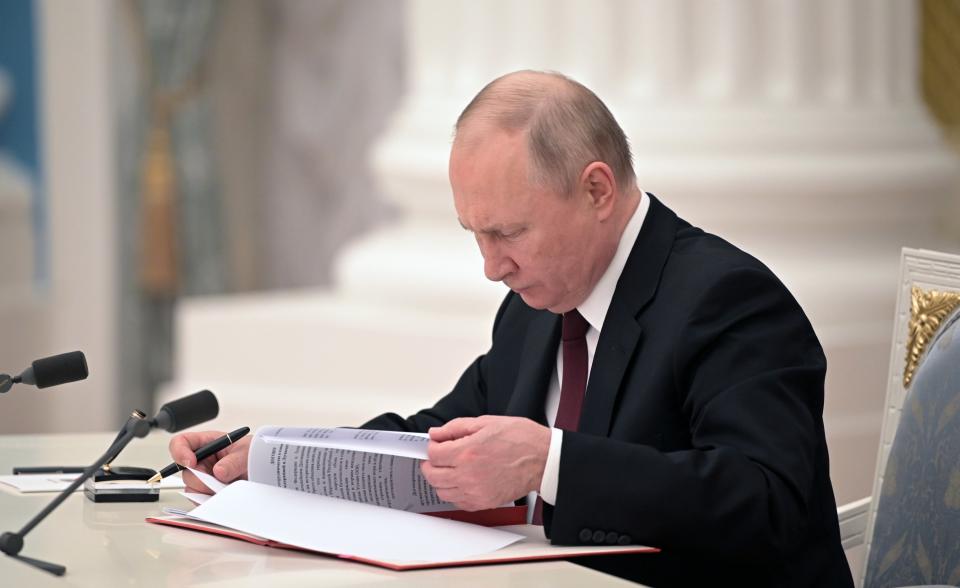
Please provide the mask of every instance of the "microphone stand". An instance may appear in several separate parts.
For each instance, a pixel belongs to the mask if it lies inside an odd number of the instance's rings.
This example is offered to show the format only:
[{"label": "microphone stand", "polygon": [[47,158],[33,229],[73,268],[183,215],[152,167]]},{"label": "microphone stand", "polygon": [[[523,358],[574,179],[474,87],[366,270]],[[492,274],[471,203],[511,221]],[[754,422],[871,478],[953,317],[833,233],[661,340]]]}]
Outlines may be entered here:
[{"label": "microphone stand", "polygon": [[64,566],[20,555],[24,545],[24,537],[74,492],[82,484],[93,475],[105,464],[111,461],[135,438],[144,438],[155,424],[155,419],[147,420],[142,412],[135,410],[106,452],[93,464],[85,469],[76,479],[41,511],[17,532],[4,532],[0,537],[0,551],[9,556],[57,576],[63,576],[66,570]]}]

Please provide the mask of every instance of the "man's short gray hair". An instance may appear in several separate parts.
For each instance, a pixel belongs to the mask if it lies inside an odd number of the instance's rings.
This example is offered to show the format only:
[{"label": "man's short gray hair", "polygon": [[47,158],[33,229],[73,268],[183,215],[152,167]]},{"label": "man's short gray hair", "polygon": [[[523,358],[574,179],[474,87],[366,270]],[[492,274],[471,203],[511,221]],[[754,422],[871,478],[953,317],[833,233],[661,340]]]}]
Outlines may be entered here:
[{"label": "man's short gray hair", "polygon": [[571,194],[582,171],[590,163],[597,161],[605,163],[611,168],[620,189],[628,189],[635,181],[630,148],[625,134],[604,103],[590,90],[581,84],[561,74],[553,72],[520,71],[505,75],[487,84],[466,107],[457,120],[455,132],[458,137],[467,122],[481,120],[507,131],[527,130],[529,154],[533,163],[533,181],[540,185],[553,187],[565,195]]}]

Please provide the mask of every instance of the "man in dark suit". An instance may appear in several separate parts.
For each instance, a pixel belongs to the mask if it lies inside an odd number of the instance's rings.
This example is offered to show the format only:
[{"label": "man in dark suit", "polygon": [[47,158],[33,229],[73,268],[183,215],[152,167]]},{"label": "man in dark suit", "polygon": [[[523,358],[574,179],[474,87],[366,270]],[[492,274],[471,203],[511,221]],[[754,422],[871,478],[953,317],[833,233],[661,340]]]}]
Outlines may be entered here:
[{"label": "man in dark suit", "polygon": [[[450,176],[459,222],[478,239],[487,277],[511,287],[494,321],[492,348],[469,366],[453,390],[432,407],[407,418],[385,413],[363,427],[430,432],[431,441],[423,472],[441,498],[467,509],[489,508],[535,493],[531,515],[555,544],[647,544],[662,548],[661,554],[578,559],[578,563],[653,585],[853,586],[841,546],[822,420],[825,357],[811,326],[791,294],[763,264],[717,237],[688,225],[654,197],[637,188],[626,137],[602,102],[586,88],[558,74],[519,71],[490,82],[467,107],[459,119],[450,161]],[[223,480],[241,475],[244,447],[237,445],[212,470]],[[170,444],[177,462],[191,464],[191,450],[213,434],[181,435]]]}]

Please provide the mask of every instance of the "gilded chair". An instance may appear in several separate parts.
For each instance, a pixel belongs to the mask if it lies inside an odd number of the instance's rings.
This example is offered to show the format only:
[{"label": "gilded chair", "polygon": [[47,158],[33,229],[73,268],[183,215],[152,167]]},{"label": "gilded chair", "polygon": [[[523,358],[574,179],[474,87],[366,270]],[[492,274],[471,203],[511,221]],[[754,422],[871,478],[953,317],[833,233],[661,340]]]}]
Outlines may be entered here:
[{"label": "gilded chair", "polygon": [[866,544],[863,570],[852,570],[863,588],[945,585],[960,585],[960,257],[927,251],[904,249],[901,260],[901,286],[881,440],[872,497],[838,508],[845,549]]}]

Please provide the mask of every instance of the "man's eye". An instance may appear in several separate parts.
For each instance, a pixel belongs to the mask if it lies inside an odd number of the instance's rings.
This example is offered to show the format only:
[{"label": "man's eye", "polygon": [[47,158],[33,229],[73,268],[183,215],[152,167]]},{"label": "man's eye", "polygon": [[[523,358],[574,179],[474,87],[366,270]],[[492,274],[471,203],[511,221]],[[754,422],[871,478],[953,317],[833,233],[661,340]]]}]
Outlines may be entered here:
[{"label": "man's eye", "polygon": [[502,234],[503,238],[509,240],[513,240],[519,237],[524,231],[524,229],[519,229],[509,233]]}]

